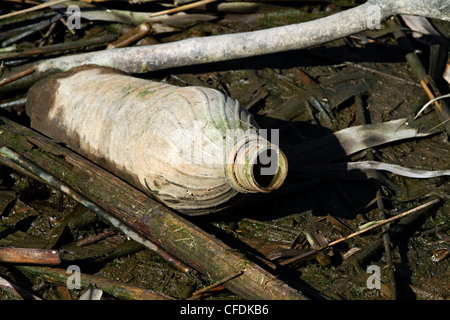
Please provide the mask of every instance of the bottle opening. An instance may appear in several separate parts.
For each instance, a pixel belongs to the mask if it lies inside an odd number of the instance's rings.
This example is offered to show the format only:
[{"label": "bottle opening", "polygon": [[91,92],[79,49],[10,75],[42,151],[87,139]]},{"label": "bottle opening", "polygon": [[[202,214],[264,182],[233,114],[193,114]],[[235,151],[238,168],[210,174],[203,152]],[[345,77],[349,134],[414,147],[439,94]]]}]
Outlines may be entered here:
[{"label": "bottle opening", "polygon": [[270,188],[273,182],[274,175],[262,174],[261,172],[265,169],[269,167],[268,165],[264,164],[262,164],[259,158],[259,156],[257,162],[253,167],[253,179],[254,177],[256,183],[262,188]]},{"label": "bottle opening", "polygon": [[283,183],[285,179],[287,172],[287,160],[283,154],[277,149],[269,147],[269,148],[262,150],[258,155],[256,161],[253,166],[252,174],[254,182],[261,192],[274,190],[279,188]]},{"label": "bottle opening", "polygon": [[279,188],[283,183],[287,175],[287,169],[288,165],[286,157],[280,149],[259,137],[252,137],[243,142],[237,142],[228,155],[228,160],[225,169],[225,174],[228,181],[233,188],[240,192],[246,193],[269,192]]}]

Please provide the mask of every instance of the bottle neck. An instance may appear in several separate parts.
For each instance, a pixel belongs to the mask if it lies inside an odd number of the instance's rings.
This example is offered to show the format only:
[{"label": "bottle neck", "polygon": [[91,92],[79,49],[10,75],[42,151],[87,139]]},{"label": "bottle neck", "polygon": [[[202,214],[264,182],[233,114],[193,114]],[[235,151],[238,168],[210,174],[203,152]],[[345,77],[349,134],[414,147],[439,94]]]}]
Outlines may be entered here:
[{"label": "bottle neck", "polygon": [[254,134],[250,134],[239,138],[229,152],[226,160],[225,173],[228,182],[237,191],[244,193],[270,192],[279,188],[283,183],[287,175],[288,163],[286,157],[280,149],[259,135]]}]

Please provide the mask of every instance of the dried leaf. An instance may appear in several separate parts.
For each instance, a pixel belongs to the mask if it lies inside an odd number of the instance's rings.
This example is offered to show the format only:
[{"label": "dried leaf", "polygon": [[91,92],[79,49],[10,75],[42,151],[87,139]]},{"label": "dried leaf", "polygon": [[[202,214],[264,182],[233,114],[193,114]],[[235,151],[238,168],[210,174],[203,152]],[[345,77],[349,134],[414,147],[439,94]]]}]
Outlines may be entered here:
[{"label": "dried leaf", "polygon": [[320,247],[326,246],[328,243],[328,242],[324,236],[318,233],[314,233],[306,231],[304,231],[304,233],[306,237],[307,240],[313,249],[316,249]]},{"label": "dried leaf", "polygon": [[440,33],[429,21],[426,17],[415,16],[411,15],[401,15],[402,19],[409,28],[413,31],[412,36],[417,40],[427,45],[429,45],[436,42],[435,39],[440,38],[444,39]]},{"label": "dried leaf", "polygon": [[397,141],[408,139],[428,136],[430,133],[421,132],[410,124],[408,124],[408,119],[403,118],[401,119],[380,123],[356,126],[344,129],[320,138],[313,139],[286,150],[289,154],[288,156],[297,164],[303,165],[325,163],[334,161],[356,153],[369,148]]},{"label": "dried leaf", "polygon": [[101,300],[101,299],[103,292],[102,290],[94,288],[92,285],[93,284],[89,284],[85,291],[83,293],[80,297],[79,300]]},{"label": "dried leaf", "polygon": [[329,266],[331,263],[331,257],[328,255],[322,252],[318,252],[316,255],[316,259],[321,266]]},{"label": "dried leaf", "polygon": [[343,253],[343,259],[345,260],[349,258],[351,256],[352,256],[361,250],[360,248],[356,247],[349,249],[344,255]]},{"label": "dried leaf", "polygon": [[322,235],[318,233],[313,233],[313,235],[316,241],[319,245],[321,247],[326,246],[328,243],[327,239]]},{"label": "dried leaf", "polygon": [[421,179],[437,177],[442,176],[450,176],[450,170],[441,170],[431,171],[411,169],[397,165],[379,162],[377,161],[361,161],[359,162],[353,162],[333,164],[328,164],[316,166],[303,166],[297,170],[299,171],[308,172],[314,171],[318,171],[322,172],[327,171],[339,171],[362,170],[381,170],[390,172],[399,175],[411,178],[416,178]]},{"label": "dried leaf", "polygon": [[434,262],[439,262],[445,259],[449,253],[449,249],[447,248],[441,248],[443,249],[438,249],[434,251],[432,257],[431,255],[431,260]]},{"label": "dried leaf", "polygon": [[447,65],[444,72],[443,77],[446,81],[446,82],[450,84],[450,59],[447,63]]},{"label": "dried leaf", "polygon": [[317,242],[314,236],[313,237],[313,233],[306,231],[304,231],[304,233],[308,242],[313,249],[316,249],[320,247],[320,246]]}]

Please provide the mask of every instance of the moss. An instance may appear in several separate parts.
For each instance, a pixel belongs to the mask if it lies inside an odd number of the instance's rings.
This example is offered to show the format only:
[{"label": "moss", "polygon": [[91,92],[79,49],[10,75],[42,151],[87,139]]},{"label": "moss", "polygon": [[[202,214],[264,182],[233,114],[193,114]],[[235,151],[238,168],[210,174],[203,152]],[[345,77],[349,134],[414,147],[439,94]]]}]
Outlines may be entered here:
[{"label": "moss", "polygon": [[140,98],[145,98],[146,95],[152,94],[157,90],[144,90],[140,92],[139,95]]},{"label": "moss", "polygon": [[217,120],[213,122],[213,127],[218,131],[218,135],[214,139],[226,141],[228,139],[236,139],[238,136],[238,131],[242,131],[243,135],[248,129],[253,129],[249,123],[247,123],[240,119],[235,119],[234,121],[222,119],[216,120]]},{"label": "moss", "polygon": [[144,61],[141,66],[141,71],[144,72],[148,71],[147,67],[147,63],[148,62]]},{"label": "moss", "polygon": [[123,87],[122,86],[121,93],[126,96],[136,91],[137,90],[139,90],[139,87],[131,86],[132,85]]}]

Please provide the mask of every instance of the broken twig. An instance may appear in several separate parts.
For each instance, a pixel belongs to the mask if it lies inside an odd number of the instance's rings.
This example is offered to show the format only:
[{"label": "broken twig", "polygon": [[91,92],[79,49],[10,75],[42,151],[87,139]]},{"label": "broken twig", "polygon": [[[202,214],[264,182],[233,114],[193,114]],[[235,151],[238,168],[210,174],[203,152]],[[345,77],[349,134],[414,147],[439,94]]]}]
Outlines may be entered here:
[{"label": "broken twig", "polygon": [[[94,275],[86,274],[82,273],[80,277],[80,287],[85,288],[92,284],[103,291],[120,299],[130,300],[173,300],[173,298],[161,293],[154,292],[154,291],[134,286],[118,281],[111,280]],[[67,285],[67,281],[71,281],[71,273],[67,273],[66,269],[43,267],[19,266],[16,268],[29,275],[33,275],[45,281],[60,285]]]},{"label": "broken twig", "polygon": [[11,76],[0,81],[0,86],[4,85],[11,82],[21,78],[32,73],[36,70],[36,66],[33,66],[17,74],[15,74]]},{"label": "broken twig", "polygon": [[23,10],[13,12],[0,16],[0,19],[4,19],[7,18],[26,13],[34,11],[43,9],[54,5],[57,4],[68,1],[69,0],[52,0],[54,1],[49,1],[45,3],[40,4]]},{"label": "broken twig", "polygon": [[61,263],[59,252],[58,250],[41,249],[25,248],[12,248],[0,247],[0,262],[15,263],[40,264],[57,265]]},{"label": "broken twig", "polygon": [[239,271],[237,271],[222,279],[216,282],[211,285],[198,290],[191,295],[196,296],[197,296],[203,293],[210,291],[215,288],[236,277],[242,274],[244,272],[241,270]]},{"label": "broken twig", "polygon": [[78,241],[77,242],[77,246],[82,246],[96,242],[104,239],[110,236],[115,234],[115,230],[111,230],[104,232],[97,235],[98,236],[91,237]]},{"label": "broken twig", "polygon": [[158,12],[152,13],[148,15],[149,18],[152,17],[168,14],[174,13],[191,9],[210,3],[217,1],[218,0],[201,0],[196,2],[195,2],[177,7],[165,10]]}]

